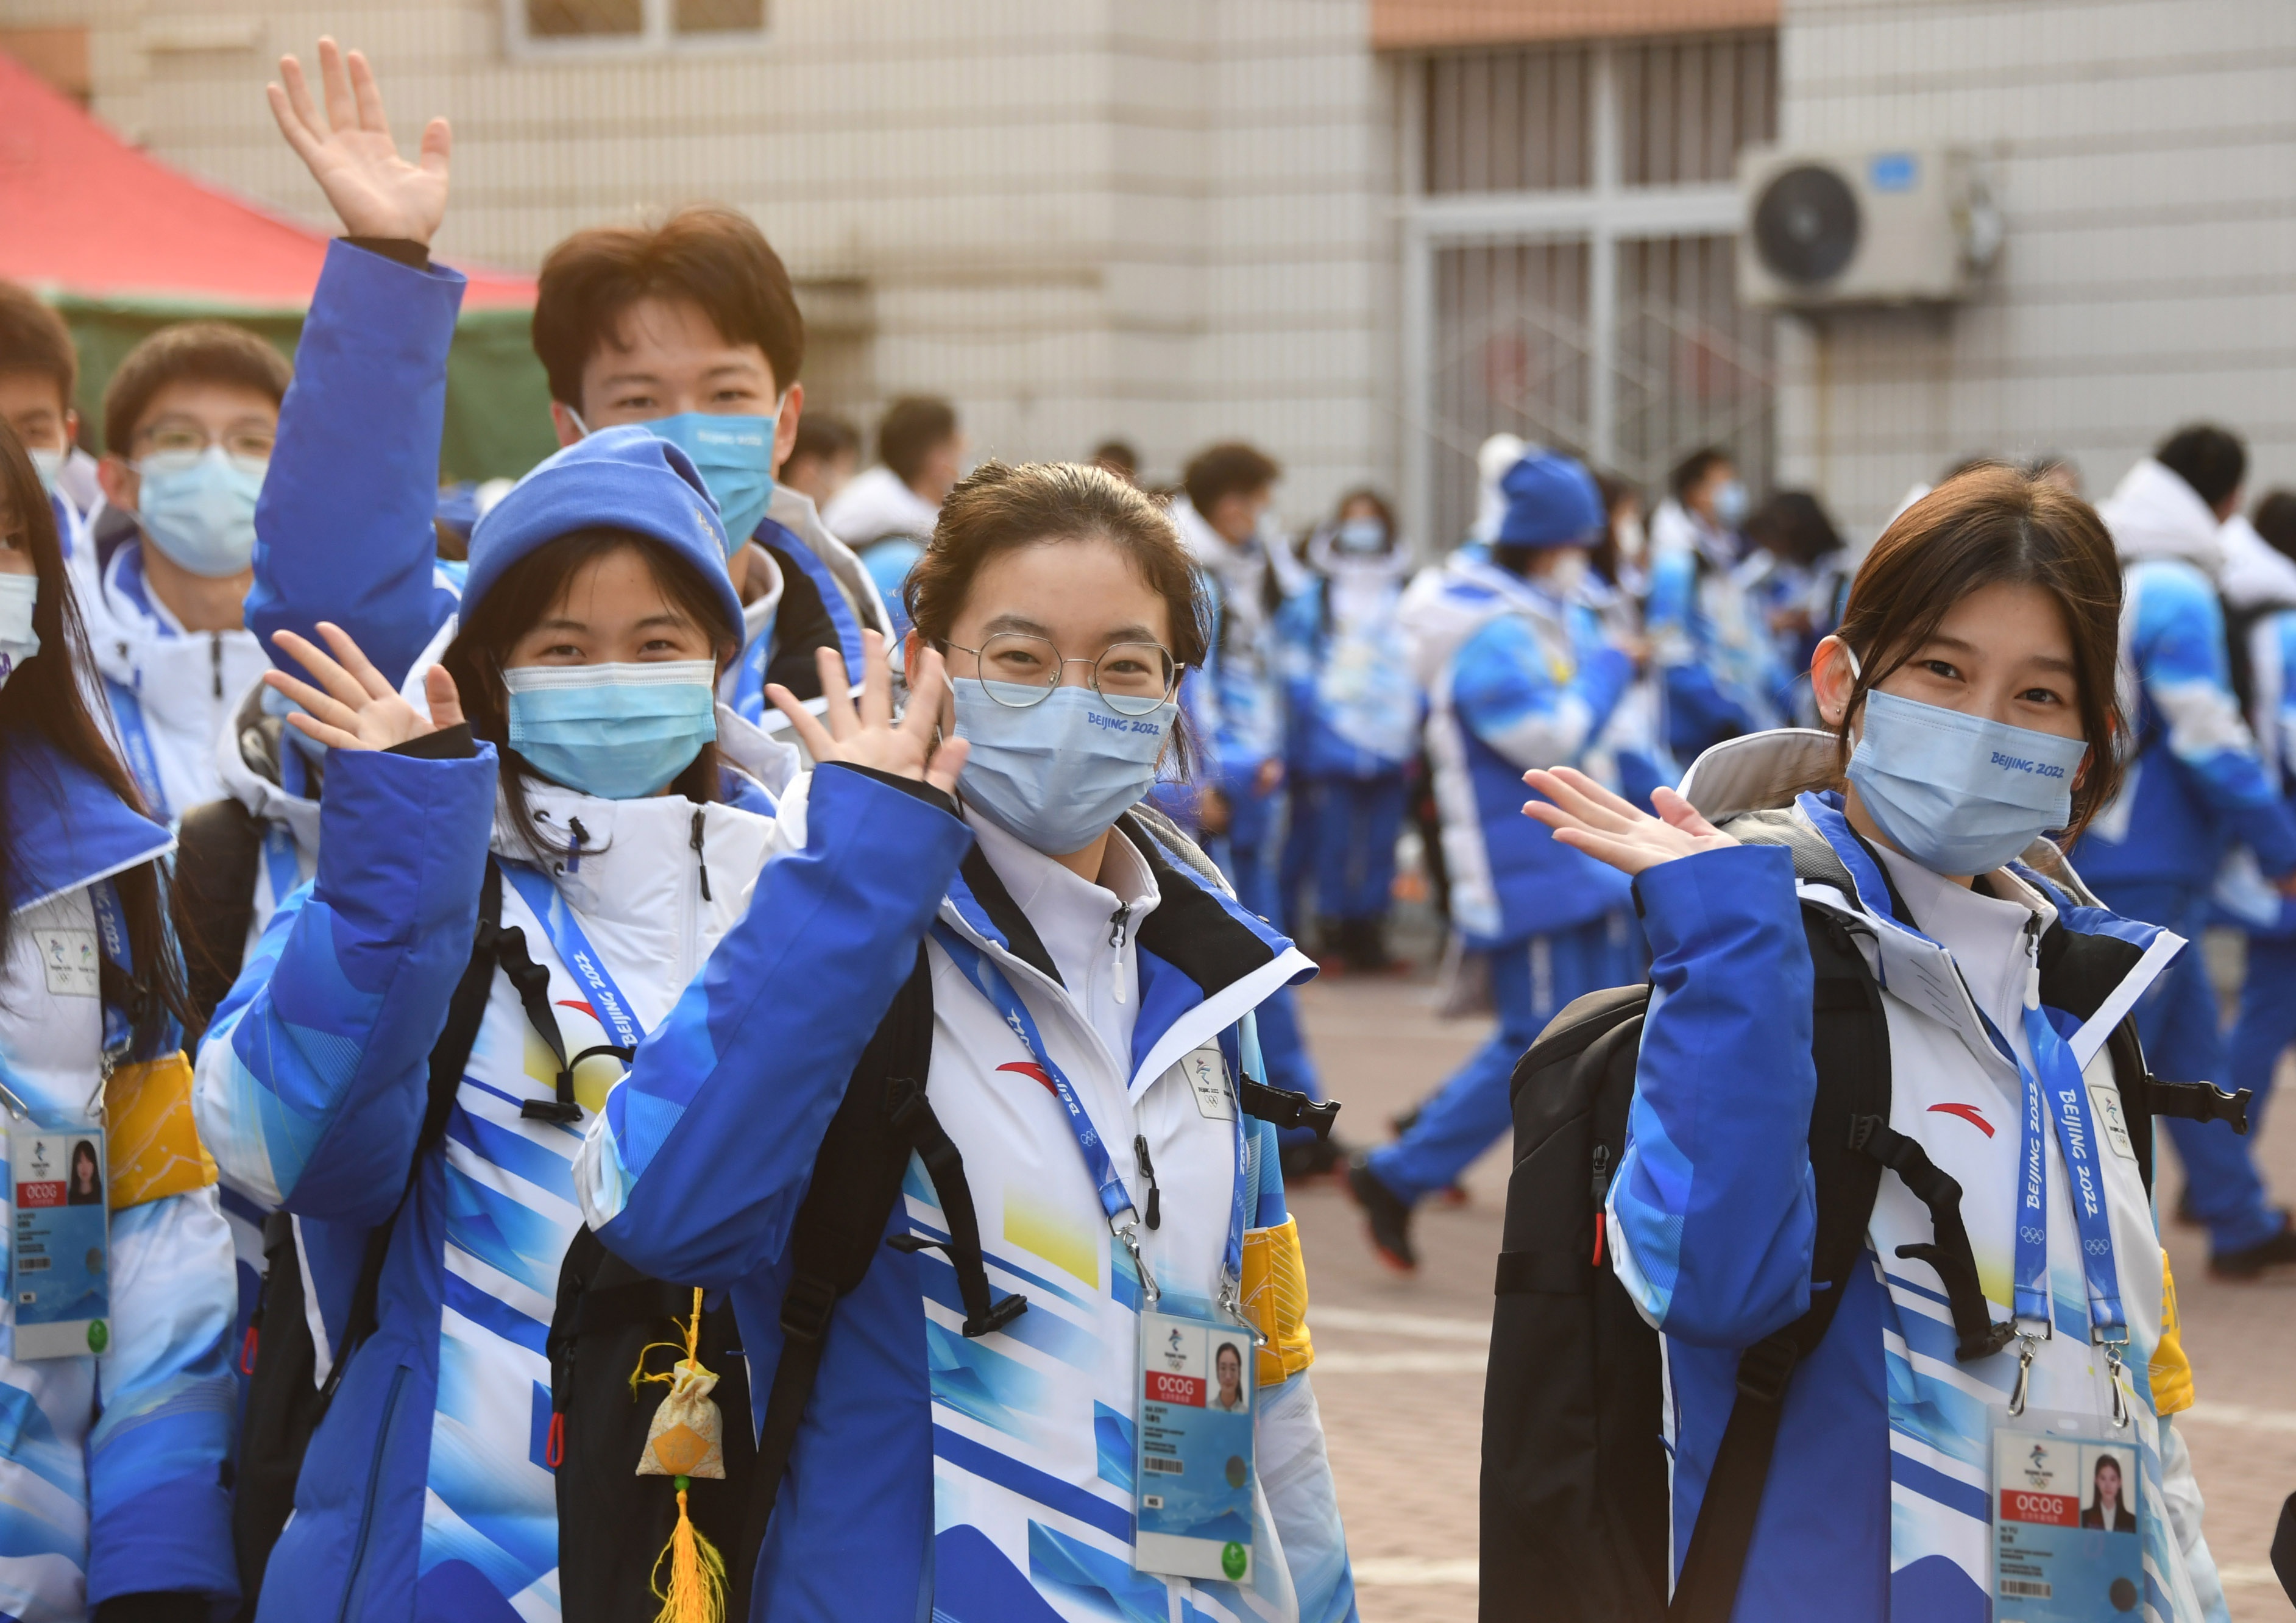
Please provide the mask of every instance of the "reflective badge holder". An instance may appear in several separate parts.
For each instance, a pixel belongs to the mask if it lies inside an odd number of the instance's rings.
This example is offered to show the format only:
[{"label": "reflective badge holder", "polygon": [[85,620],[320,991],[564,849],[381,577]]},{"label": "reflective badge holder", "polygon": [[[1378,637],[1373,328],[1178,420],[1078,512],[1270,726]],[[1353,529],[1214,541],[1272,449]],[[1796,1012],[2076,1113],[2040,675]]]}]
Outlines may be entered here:
[{"label": "reflective badge holder", "polygon": [[52,1128],[19,1124],[11,1127],[10,1144],[14,1222],[9,1273],[13,1307],[12,1357],[20,1361],[103,1353],[109,1345],[108,1180],[104,1128],[92,1125]]},{"label": "reflective badge holder", "polygon": [[1997,1623],[2088,1623],[2139,1614],[2144,1594],[2140,1443],[2134,1428],[2116,1430],[2105,1417],[2030,1410],[2014,1418],[1996,1408],[1992,1438],[1994,1569],[1992,1615]]},{"label": "reflective badge holder", "polygon": [[1168,1294],[1144,1307],[1140,1316],[1142,1388],[1137,1414],[1136,1568],[1144,1573],[1248,1584],[1251,1576],[1254,1531],[1254,1334],[1250,1329],[1206,1305]]}]

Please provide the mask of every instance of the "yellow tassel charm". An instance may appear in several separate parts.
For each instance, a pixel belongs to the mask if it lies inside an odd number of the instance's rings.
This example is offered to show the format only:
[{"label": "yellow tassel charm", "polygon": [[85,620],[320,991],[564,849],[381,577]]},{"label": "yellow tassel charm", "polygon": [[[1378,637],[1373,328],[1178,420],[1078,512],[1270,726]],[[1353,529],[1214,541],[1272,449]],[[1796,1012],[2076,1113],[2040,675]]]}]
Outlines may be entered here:
[{"label": "yellow tassel charm", "polygon": [[[697,1289],[685,1336],[684,1355],[668,1374],[647,1373],[643,1351],[631,1380],[634,1398],[641,1381],[661,1381],[672,1388],[655,1414],[636,1474],[665,1474],[674,1479],[679,1514],[669,1542],[655,1563],[651,1588],[663,1604],[653,1623],[725,1623],[727,1585],[724,1558],[690,1519],[688,1496],[692,1478],[723,1479],[722,1419],[710,1396],[718,1378],[698,1363],[698,1345],[703,1292]],[[664,1562],[669,1566],[666,1588],[661,1573]]]}]

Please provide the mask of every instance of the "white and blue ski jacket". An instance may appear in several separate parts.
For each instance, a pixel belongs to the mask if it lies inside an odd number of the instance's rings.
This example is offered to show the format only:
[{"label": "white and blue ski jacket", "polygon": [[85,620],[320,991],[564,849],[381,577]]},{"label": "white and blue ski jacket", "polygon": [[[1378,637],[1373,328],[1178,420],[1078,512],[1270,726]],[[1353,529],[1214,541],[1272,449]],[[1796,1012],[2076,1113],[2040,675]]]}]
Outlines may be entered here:
[{"label": "white and blue ski jacket", "polygon": [[1309,579],[1276,613],[1275,629],[1286,694],[1287,766],[1305,779],[1365,780],[1398,775],[1415,756],[1423,701],[1412,672],[1409,644],[1401,622],[1401,601],[1410,560],[1398,551],[1359,558],[1337,550],[1329,533],[1317,533],[1306,549]]}]

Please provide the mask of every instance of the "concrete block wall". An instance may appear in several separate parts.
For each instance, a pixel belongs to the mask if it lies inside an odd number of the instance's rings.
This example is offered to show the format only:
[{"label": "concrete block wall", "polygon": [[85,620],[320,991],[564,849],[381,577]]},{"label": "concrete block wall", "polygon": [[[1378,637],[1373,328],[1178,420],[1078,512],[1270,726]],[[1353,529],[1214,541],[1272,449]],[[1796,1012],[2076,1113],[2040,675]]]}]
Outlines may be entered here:
[{"label": "concrete block wall", "polygon": [[2063,451],[2078,461],[2092,497],[2107,494],[2133,462],[2179,422],[2208,416],[2245,433],[2253,456],[2251,492],[2296,480],[2296,8],[2262,0],[1787,0],[1781,28],[1783,138],[1792,143],[1957,143],[1979,154],[2007,225],[2005,245],[1979,298],[1952,310],[1850,313],[1779,323],[1781,479],[1818,485],[1846,522],[1871,535],[1910,485],[1967,453]]},{"label": "concrete block wall", "polygon": [[768,0],[769,28],[758,41],[668,51],[516,52],[499,0],[0,0],[0,26],[83,25],[89,28],[96,113],[167,161],[316,225],[331,225],[320,195],[274,131],[261,91],[283,50],[309,58],[321,32],[365,48],[379,67],[403,143],[436,112],[456,127],[455,194],[439,256],[529,269],[569,231],[704,198],[728,201],[756,217],[800,282],[862,283],[873,328],[865,348],[868,398],[838,402],[865,420],[890,395],[917,389],[954,398],[980,455],[1076,457],[1111,433],[1134,439],[1152,475],[1171,478],[1188,452],[1218,437],[1251,437],[1286,463],[1285,516],[1305,524],[1362,477],[1393,480],[1392,334],[1386,311],[1389,116],[1363,0]]}]

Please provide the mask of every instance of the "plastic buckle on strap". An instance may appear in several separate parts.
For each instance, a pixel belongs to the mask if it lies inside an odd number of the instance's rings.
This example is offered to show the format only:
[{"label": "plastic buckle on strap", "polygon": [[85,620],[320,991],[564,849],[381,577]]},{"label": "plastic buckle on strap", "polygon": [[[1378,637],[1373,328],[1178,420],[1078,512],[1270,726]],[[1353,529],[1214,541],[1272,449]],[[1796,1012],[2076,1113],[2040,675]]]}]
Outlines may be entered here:
[{"label": "plastic buckle on strap", "polygon": [[782,1306],[779,1323],[785,1334],[796,1340],[809,1343],[818,1342],[824,1334],[835,1306],[837,1292],[832,1283],[800,1276],[792,1280]]},{"label": "plastic buckle on strap", "polygon": [[1740,1357],[1736,1379],[1738,1392],[1756,1401],[1774,1406],[1781,1403],[1800,1355],[1793,1341],[1782,1336],[1773,1336],[1747,1348]]},{"label": "plastic buckle on strap", "polygon": [[2230,1094],[2208,1082],[2167,1083],[2152,1078],[2148,1091],[2153,1113],[2203,1122],[2222,1121],[2231,1126],[2236,1135],[2246,1136],[2251,1127],[2249,1113],[2254,1090],[2244,1088]]},{"label": "plastic buckle on strap", "polygon": [[1008,1294],[995,1303],[986,1314],[968,1316],[963,1326],[963,1333],[969,1339],[976,1339],[1003,1329],[1024,1312],[1028,1307],[1027,1298],[1019,1294]]},{"label": "plastic buckle on strap", "polygon": [[565,1124],[578,1122],[582,1118],[581,1107],[573,1102],[552,1098],[548,1099],[529,1099],[521,1102],[520,1113],[522,1119],[542,1120]]},{"label": "plastic buckle on strap", "polygon": [[1341,1105],[1336,1101],[1317,1102],[1302,1092],[1275,1088],[1244,1078],[1239,1091],[1241,1103],[1245,1113],[1283,1130],[1303,1127],[1310,1128],[1320,1141],[1328,1137]]}]

